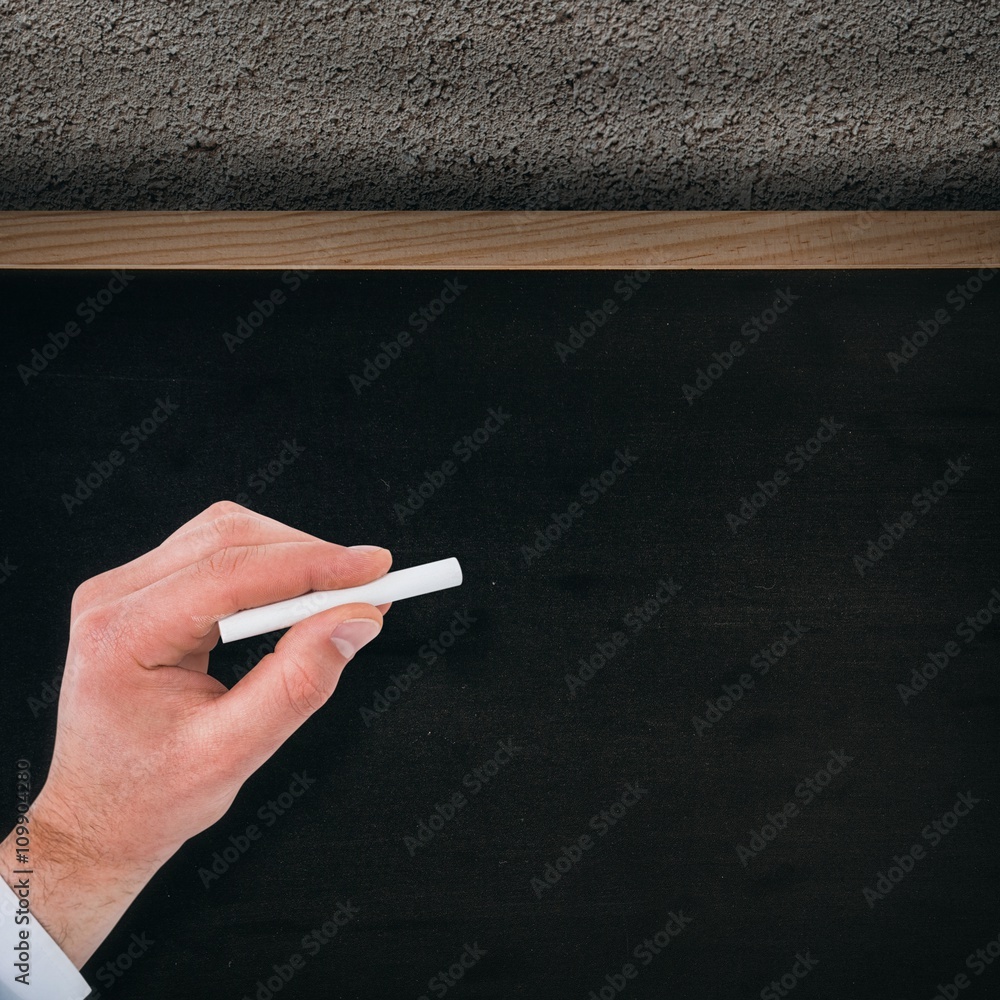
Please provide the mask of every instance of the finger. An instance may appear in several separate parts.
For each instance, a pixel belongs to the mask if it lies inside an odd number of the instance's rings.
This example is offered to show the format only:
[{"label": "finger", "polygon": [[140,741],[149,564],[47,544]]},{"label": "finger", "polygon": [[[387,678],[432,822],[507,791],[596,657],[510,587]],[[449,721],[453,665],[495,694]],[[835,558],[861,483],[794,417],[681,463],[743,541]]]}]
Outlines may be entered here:
[{"label": "finger", "polygon": [[228,544],[259,544],[270,541],[317,540],[304,533],[229,502],[220,502],[210,507],[155,548],[128,562],[89,579],[78,588],[71,610],[71,621],[84,609],[119,598],[132,590],[136,590],[193,562]]},{"label": "finger", "polygon": [[247,508],[228,500],[221,500],[213,503],[198,514],[184,523],[164,539],[164,544],[177,536],[194,527],[228,513],[241,513],[245,512],[254,513]]},{"label": "finger", "polygon": [[297,529],[292,528],[281,522],[232,501],[225,500],[214,503],[193,518],[183,524],[164,540],[163,545],[193,529],[226,515],[237,514],[251,515],[260,520],[289,530],[300,536],[300,540],[318,540],[317,537]]},{"label": "finger", "polygon": [[[218,645],[220,638],[217,628],[210,631],[206,637],[196,650],[184,656],[180,661],[177,666],[203,673],[206,673],[209,667],[209,653]],[[392,606],[392,602],[377,606],[380,613],[384,616]]]},{"label": "finger", "polygon": [[[258,545],[287,541],[323,541],[289,526],[227,502],[216,504],[179,533],[175,532],[164,543],[134,560],[90,579],[78,588],[71,611],[72,622],[82,610],[121,598],[202,559],[227,546]],[[207,516],[216,507],[221,511],[217,516]],[[325,542],[341,552],[346,547]]]},{"label": "finger", "polygon": [[218,628],[210,631],[198,646],[178,661],[177,666],[200,673],[207,673],[209,666],[209,655],[219,642],[221,637],[218,633]]},{"label": "finger", "polygon": [[108,640],[125,642],[132,657],[145,666],[173,664],[197,649],[207,636],[217,634],[219,619],[237,611],[280,601],[314,591],[358,586],[384,576],[391,564],[391,554],[385,550],[346,549],[326,542],[282,542],[270,544],[223,548],[125,597],[107,609],[100,609],[89,625],[112,629]]},{"label": "finger", "polygon": [[329,699],[337,685],[343,670],[355,653],[378,634],[383,620],[376,608],[366,604],[351,604],[324,611],[293,626],[280,640],[273,653],[266,656],[228,692],[208,705],[216,746],[241,747],[240,757],[232,762],[241,781],[267,760],[297,728]]}]

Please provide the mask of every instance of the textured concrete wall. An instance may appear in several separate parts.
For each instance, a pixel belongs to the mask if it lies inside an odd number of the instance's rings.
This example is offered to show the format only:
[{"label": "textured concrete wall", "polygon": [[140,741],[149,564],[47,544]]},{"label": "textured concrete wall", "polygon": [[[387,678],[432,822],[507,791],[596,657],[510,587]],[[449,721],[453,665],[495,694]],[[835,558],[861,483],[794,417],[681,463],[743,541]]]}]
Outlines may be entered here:
[{"label": "textured concrete wall", "polygon": [[971,0],[775,0],[680,3],[609,0],[587,3],[499,0],[426,2],[116,2],[104,5],[73,0],[10,0],[0,5],[3,116],[0,120],[0,205],[11,208],[999,208],[1000,198],[1000,6]]}]

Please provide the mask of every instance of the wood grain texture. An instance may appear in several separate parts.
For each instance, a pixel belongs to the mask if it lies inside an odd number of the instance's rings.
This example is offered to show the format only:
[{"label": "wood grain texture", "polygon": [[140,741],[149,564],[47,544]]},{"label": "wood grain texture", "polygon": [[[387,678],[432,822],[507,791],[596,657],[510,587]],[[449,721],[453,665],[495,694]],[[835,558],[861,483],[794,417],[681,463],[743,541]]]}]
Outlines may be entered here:
[{"label": "wood grain texture", "polygon": [[447,269],[894,268],[995,266],[1000,264],[1000,212],[165,212],[0,212],[0,268],[252,269],[257,268],[357,269]]}]

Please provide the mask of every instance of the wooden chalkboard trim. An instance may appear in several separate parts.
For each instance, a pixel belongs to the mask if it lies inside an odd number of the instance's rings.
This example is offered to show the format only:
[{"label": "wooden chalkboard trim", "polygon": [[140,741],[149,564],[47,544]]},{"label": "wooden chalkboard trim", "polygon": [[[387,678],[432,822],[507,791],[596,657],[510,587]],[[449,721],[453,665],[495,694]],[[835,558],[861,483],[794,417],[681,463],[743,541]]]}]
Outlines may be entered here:
[{"label": "wooden chalkboard trim", "polygon": [[0,212],[0,268],[225,268],[425,269],[826,268],[923,268],[1000,266],[1000,212],[577,212]]}]

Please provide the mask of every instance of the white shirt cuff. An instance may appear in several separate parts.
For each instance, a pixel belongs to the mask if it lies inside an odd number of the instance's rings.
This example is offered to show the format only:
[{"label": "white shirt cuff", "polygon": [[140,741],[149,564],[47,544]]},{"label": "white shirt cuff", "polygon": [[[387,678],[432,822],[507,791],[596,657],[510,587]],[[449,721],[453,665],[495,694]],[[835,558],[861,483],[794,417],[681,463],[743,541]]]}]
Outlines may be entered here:
[{"label": "white shirt cuff", "polygon": [[[83,977],[34,916],[29,914],[26,922],[16,923],[17,919],[24,920],[24,915],[18,912],[18,895],[0,876],[0,998],[32,998],[36,1000],[84,1000],[92,992]],[[22,962],[22,956],[27,956],[27,962]],[[18,948],[26,943],[27,949]],[[27,939],[21,936],[27,931]]]}]

